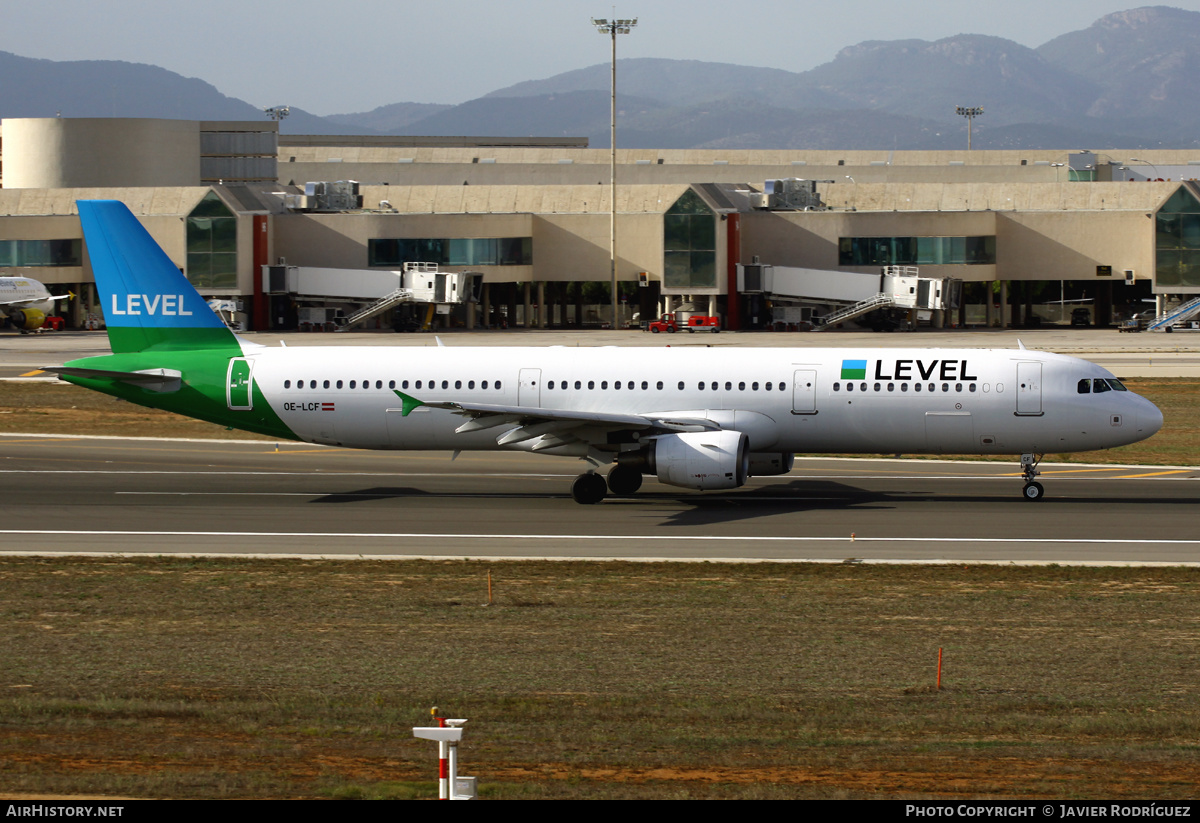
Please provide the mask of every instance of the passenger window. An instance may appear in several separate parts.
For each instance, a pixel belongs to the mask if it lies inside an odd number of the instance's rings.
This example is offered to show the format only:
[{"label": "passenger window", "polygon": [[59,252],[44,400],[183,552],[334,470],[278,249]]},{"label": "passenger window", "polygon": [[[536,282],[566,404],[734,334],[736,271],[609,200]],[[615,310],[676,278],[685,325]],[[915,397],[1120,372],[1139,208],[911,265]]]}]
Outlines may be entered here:
[{"label": "passenger window", "polygon": [[286,389],[290,388],[291,382],[290,380],[285,380],[284,383],[284,388]]},{"label": "passenger window", "polygon": [[314,389],[317,387],[317,383],[315,380],[311,380],[313,381],[310,381],[310,389]]},{"label": "passenger window", "polygon": [[900,385],[902,393],[903,392],[907,392],[908,390],[908,384],[906,383],[901,383]]},{"label": "passenger window", "polygon": [[341,380],[337,380],[335,385],[337,389],[341,389],[343,387],[343,383]]},{"label": "passenger window", "polygon": [[388,385],[389,389],[394,390],[396,387],[396,381],[394,380],[390,380]]},{"label": "passenger window", "polygon": [[442,389],[448,389],[449,387],[449,381],[447,380],[443,380],[441,385]]},{"label": "passenger window", "polygon": [[621,388],[621,381],[615,381],[614,384],[614,389],[616,390],[620,390]]},{"label": "passenger window", "polygon": [[738,390],[740,391],[744,391],[746,387],[746,386],[745,382],[739,382],[738,386]]},{"label": "passenger window", "polygon": [[726,382],[725,385],[725,390],[727,391],[731,391],[732,389],[732,383],[730,382]]},{"label": "passenger window", "polygon": [[495,388],[496,390],[500,390],[502,386],[501,385],[501,381],[497,380],[496,382],[495,380]]},{"label": "passenger window", "polygon": [[456,380],[455,383],[455,389],[461,389],[462,387],[462,381],[460,380]]},{"label": "passenger window", "polygon": [[972,383],[970,384],[969,385],[969,392],[971,393],[975,393],[976,391],[976,384]]},{"label": "passenger window", "polygon": [[581,381],[576,380],[574,386],[576,390],[578,390],[582,388],[582,386]]},{"label": "passenger window", "polygon": [[703,391],[705,387],[705,383],[702,381],[698,383],[698,390]]},{"label": "passenger window", "polygon": [[678,384],[678,390],[682,391],[685,387],[684,381],[680,381]]},{"label": "passenger window", "polygon": [[874,391],[876,392],[880,392],[881,390],[881,384],[879,383],[875,383],[874,386]]},{"label": "passenger window", "polygon": [[382,387],[382,382],[381,380],[377,380],[375,385],[376,389],[381,389]]},{"label": "passenger window", "polygon": [[330,388],[330,381],[328,380],[324,380],[323,383],[323,388],[327,389]]},{"label": "passenger window", "polygon": [[485,390],[488,388],[488,381],[485,380],[481,382],[481,388]]},{"label": "passenger window", "polygon": [[608,385],[608,381],[601,381],[601,389],[603,390],[607,390]]},{"label": "passenger window", "polygon": [[468,389],[472,389],[472,391],[475,387],[475,382],[474,380],[470,380],[469,382],[468,380]]},{"label": "passenger window", "polygon": [[711,385],[711,390],[715,391],[718,390],[718,383],[714,381]]},{"label": "passenger window", "polygon": [[416,382],[415,380],[415,388],[417,389],[421,389],[422,387],[422,382],[421,380],[417,380]]},{"label": "passenger window", "polygon": [[[643,391],[648,389],[648,381],[642,381],[641,387]],[[661,389],[661,385],[660,383],[660,387]]]},{"label": "passenger window", "polygon": [[[768,391],[772,390],[772,382],[767,382],[765,385],[765,390]],[[864,385],[864,391],[865,389],[865,383]]]},{"label": "passenger window", "polygon": [[588,390],[593,390],[595,386],[594,381],[589,380],[587,384],[587,386]]},{"label": "passenger window", "polygon": [[757,391],[759,390],[759,386],[758,382],[754,382],[750,385],[752,385],[752,389],[753,391]]},{"label": "passenger window", "polygon": [[835,392],[840,391],[840,384],[839,382],[835,382],[832,387]]},{"label": "passenger window", "polygon": [[664,387],[664,385],[662,381],[658,381],[656,385],[658,390],[662,390]]},{"label": "passenger window", "polygon": [[846,388],[847,392],[852,392],[854,389],[854,384],[849,382],[848,381]]},{"label": "passenger window", "polygon": [[955,391],[959,393],[963,392],[962,391],[962,384],[960,383],[956,383],[955,386]]},{"label": "passenger window", "polygon": [[887,386],[887,390],[889,393],[894,391],[894,383],[888,383]]},{"label": "passenger window", "polygon": [[914,383],[914,391],[919,392],[922,390],[922,384],[918,383]]}]

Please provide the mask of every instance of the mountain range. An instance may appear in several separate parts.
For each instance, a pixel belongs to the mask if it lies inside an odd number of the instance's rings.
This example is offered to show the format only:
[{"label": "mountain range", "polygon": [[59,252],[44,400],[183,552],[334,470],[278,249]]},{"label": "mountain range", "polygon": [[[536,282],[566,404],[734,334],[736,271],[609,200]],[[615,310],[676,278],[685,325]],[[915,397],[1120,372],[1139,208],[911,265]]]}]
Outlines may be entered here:
[{"label": "mountain range", "polygon": [[[985,112],[974,124],[975,148],[1187,148],[1200,145],[1200,13],[1165,7],[1147,7],[1106,15],[1087,28],[1059,36],[1034,50],[1004,38],[965,34],[939,40],[868,41],[842,49],[833,60],[803,73],[712,62],[643,58],[618,61],[619,142],[627,148],[824,149],[940,149],[965,147],[965,125],[955,113],[956,105],[984,106]],[[283,133],[520,136],[586,136],[594,147],[608,146],[610,65],[603,63],[543,79],[523,82],[458,105],[396,103],[365,112],[319,117],[295,107],[281,126]],[[222,94],[210,84],[153,66],[115,61],[55,62],[0,52],[0,117],[159,117],[204,120],[254,120],[265,116],[257,107]]]}]

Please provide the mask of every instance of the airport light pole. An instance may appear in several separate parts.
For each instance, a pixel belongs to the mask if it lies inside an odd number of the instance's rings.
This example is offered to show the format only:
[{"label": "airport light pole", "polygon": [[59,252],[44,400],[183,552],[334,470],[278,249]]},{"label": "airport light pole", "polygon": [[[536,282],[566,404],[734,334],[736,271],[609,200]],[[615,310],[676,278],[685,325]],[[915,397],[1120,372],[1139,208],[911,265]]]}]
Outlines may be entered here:
[{"label": "airport light pole", "polygon": [[1143,163],[1149,166],[1154,170],[1155,178],[1159,178],[1161,176],[1158,171],[1156,165],[1146,160],[1137,158],[1130,158],[1128,162],[1138,162]]},{"label": "airport light pole", "polygon": [[610,291],[612,330],[618,330],[617,267],[615,222],[616,204],[616,34],[629,34],[637,24],[637,19],[602,19],[592,18],[592,23],[600,34],[608,34],[611,38],[611,73],[610,130]]},{"label": "airport light pole", "polygon": [[967,150],[971,151],[972,135],[972,124],[974,117],[984,114],[984,108],[980,106],[965,107],[963,106],[956,106],[956,114],[967,118],[968,126],[968,143]]}]

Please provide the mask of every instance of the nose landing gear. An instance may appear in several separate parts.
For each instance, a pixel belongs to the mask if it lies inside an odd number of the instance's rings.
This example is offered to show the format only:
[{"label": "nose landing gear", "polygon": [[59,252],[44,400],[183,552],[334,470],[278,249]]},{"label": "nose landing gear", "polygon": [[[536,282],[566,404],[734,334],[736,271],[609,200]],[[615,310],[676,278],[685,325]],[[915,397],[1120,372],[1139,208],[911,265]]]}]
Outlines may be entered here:
[{"label": "nose landing gear", "polygon": [[1026,500],[1041,500],[1044,495],[1044,487],[1033,479],[1040,474],[1036,467],[1044,455],[1021,454],[1022,475],[1026,482],[1023,491],[1023,495]]}]

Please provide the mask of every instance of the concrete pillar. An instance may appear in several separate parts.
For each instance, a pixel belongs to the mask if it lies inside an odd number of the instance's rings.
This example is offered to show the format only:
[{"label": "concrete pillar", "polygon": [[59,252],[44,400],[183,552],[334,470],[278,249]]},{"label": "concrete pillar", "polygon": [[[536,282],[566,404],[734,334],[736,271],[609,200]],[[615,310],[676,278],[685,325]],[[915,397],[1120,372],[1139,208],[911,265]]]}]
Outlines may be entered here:
[{"label": "concrete pillar", "polygon": [[466,326],[468,330],[474,330],[477,322],[477,311],[478,305],[474,302],[469,302],[467,305],[466,318]]},{"label": "concrete pillar", "polygon": [[715,316],[717,312],[717,299],[716,295],[708,295],[708,303],[707,316]]},{"label": "concrete pillar", "polygon": [[993,307],[993,281],[987,281],[982,284],[985,288],[984,299],[984,310],[985,328],[992,328],[994,318]]},{"label": "concrete pillar", "polygon": [[1000,315],[999,319],[1001,328],[1008,328],[1010,317],[1010,310],[1008,302],[1008,281],[1000,280]]},{"label": "concrete pillar", "polygon": [[527,281],[523,284],[523,310],[522,324],[524,328],[531,328],[534,326],[531,315],[532,310],[531,289],[531,282]]},{"label": "concrete pillar", "polygon": [[546,304],[546,285],[545,281],[538,281],[537,286],[537,327],[541,329],[545,329],[547,325],[547,318],[548,308]]},{"label": "concrete pillar", "polygon": [[490,284],[484,283],[481,290],[482,310],[483,324],[485,328],[490,328],[492,324],[490,294]]}]

